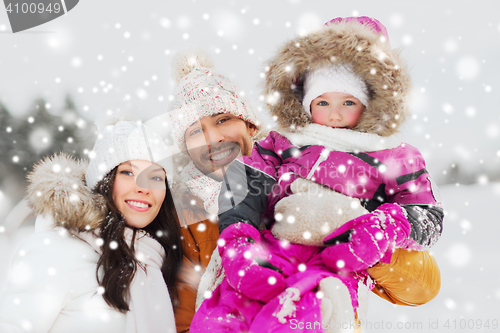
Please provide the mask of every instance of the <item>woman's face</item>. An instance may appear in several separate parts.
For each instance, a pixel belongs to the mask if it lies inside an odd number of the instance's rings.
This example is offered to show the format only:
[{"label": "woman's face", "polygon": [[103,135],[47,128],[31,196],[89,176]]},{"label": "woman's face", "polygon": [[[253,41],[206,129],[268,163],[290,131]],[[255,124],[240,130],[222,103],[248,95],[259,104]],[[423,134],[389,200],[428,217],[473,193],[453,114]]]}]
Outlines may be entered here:
[{"label": "woman's face", "polygon": [[166,194],[165,179],[165,170],[160,166],[151,162],[140,160],[133,160],[122,163],[118,167],[112,193],[113,202],[125,218],[127,225],[138,228],[143,228],[150,224],[158,214]]}]

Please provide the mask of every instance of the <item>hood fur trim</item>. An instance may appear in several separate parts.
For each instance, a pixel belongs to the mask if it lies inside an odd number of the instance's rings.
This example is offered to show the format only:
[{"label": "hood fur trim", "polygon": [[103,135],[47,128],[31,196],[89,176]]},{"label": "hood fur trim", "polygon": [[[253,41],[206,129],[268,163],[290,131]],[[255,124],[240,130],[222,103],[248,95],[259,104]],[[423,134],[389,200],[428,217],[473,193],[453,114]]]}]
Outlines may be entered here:
[{"label": "hood fur trim", "polygon": [[61,226],[67,229],[79,231],[92,230],[100,227],[107,213],[107,207],[104,199],[101,195],[94,193],[85,185],[85,174],[88,164],[84,161],[78,161],[62,153],[45,159],[35,165],[34,170],[28,174],[27,178],[29,183],[26,197],[28,204],[35,214],[44,216],[51,215],[56,226]]},{"label": "hood fur trim", "polygon": [[396,132],[409,114],[408,107],[408,99],[411,93],[411,81],[409,72],[401,58],[399,52],[391,48],[388,41],[381,41],[382,34],[374,34],[369,27],[364,26],[356,21],[350,21],[324,26],[318,31],[303,37],[298,37],[287,42],[280,48],[276,56],[268,62],[264,91],[269,109],[272,115],[277,117],[277,121],[282,130],[297,130],[314,121],[304,112],[302,105],[303,93],[303,83],[306,71],[313,70],[337,63],[350,64],[353,68],[354,73],[362,78],[367,84],[370,96],[369,105],[362,115],[357,125],[354,129],[363,132],[377,134],[381,136],[388,136]]}]

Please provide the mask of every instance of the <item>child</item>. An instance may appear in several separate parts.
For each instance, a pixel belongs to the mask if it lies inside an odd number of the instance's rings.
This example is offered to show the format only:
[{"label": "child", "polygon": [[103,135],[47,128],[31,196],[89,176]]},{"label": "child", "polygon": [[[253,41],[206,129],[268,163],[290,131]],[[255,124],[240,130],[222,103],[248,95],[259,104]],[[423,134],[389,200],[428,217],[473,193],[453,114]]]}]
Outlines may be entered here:
[{"label": "child", "polygon": [[[332,323],[337,299],[324,300],[325,293],[316,294],[318,289],[333,290],[332,285],[324,286],[326,280],[337,278],[347,287],[354,311],[358,308],[358,285],[371,287],[371,281],[364,271],[380,261],[389,263],[394,249],[421,249],[431,247],[441,235],[443,212],[425,167],[425,162],[418,150],[402,142],[394,135],[407,117],[407,97],[411,90],[410,78],[396,51],[390,48],[386,29],[379,21],[366,17],[334,19],[322,29],[307,36],[290,41],[269,64],[266,80],[266,92],[271,113],[276,117],[282,129],[280,133],[272,131],[266,139],[256,143],[251,156],[242,158],[229,167],[219,200],[219,227],[221,231],[219,247],[226,278],[209,299],[205,300],[193,321],[192,332],[202,325],[220,329],[255,331],[265,326],[267,332],[286,331],[313,322]],[[268,231],[256,231],[261,222],[274,231],[275,225],[291,223],[301,226],[305,221],[282,220],[275,224],[275,213],[283,202],[295,200],[308,184],[305,180],[313,181],[351,198],[356,198],[369,213],[351,220],[324,238],[324,247],[298,245],[279,241]],[[316,199],[301,196],[302,208]]]}]

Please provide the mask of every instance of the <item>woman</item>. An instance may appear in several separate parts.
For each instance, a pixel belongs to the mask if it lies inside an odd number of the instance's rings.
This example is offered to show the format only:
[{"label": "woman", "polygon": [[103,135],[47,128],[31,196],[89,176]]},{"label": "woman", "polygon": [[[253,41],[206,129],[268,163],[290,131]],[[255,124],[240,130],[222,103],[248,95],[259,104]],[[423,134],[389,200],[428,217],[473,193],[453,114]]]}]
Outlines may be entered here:
[{"label": "woman", "polygon": [[175,332],[172,302],[176,297],[175,278],[182,258],[179,227],[171,194],[167,187],[165,158],[168,152],[161,140],[142,125],[127,121],[120,121],[101,130],[88,166],[63,155],[48,158],[38,164],[30,175],[27,199],[38,217],[35,226],[35,233],[20,248],[15,258],[10,280],[5,292],[0,298],[0,332]]}]

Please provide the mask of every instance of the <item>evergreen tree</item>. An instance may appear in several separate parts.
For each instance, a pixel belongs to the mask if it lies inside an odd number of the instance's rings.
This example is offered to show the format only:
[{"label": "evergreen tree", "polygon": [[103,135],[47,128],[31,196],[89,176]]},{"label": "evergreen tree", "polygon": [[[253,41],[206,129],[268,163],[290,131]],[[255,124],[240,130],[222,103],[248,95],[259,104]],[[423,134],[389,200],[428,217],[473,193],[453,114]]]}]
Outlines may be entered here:
[{"label": "evergreen tree", "polygon": [[1,104],[0,107],[0,119],[2,126],[0,130],[2,162],[3,160],[4,167],[8,166],[8,172],[3,174],[14,174],[23,184],[26,173],[32,169],[33,165],[45,156],[50,156],[55,153],[64,152],[78,158],[84,158],[83,150],[91,148],[95,138],[94,132],[88,130],[88,125],[80,116],[71,97],[67,96],[65,100],[65,106],[60,115],[53,115],[47,111],[47,102],[42,98],[36,99],[27,115],[19,119],[13,118]]},{"label": "evergreen tree", "polygon": [[6,176],[7,177],[10,174],[12,161],[8,159],[8,153],[11,149],[13,144],[13,140],[15,140],[14,129],[14,119],[3,103],[0,102],[0,185]]}]

